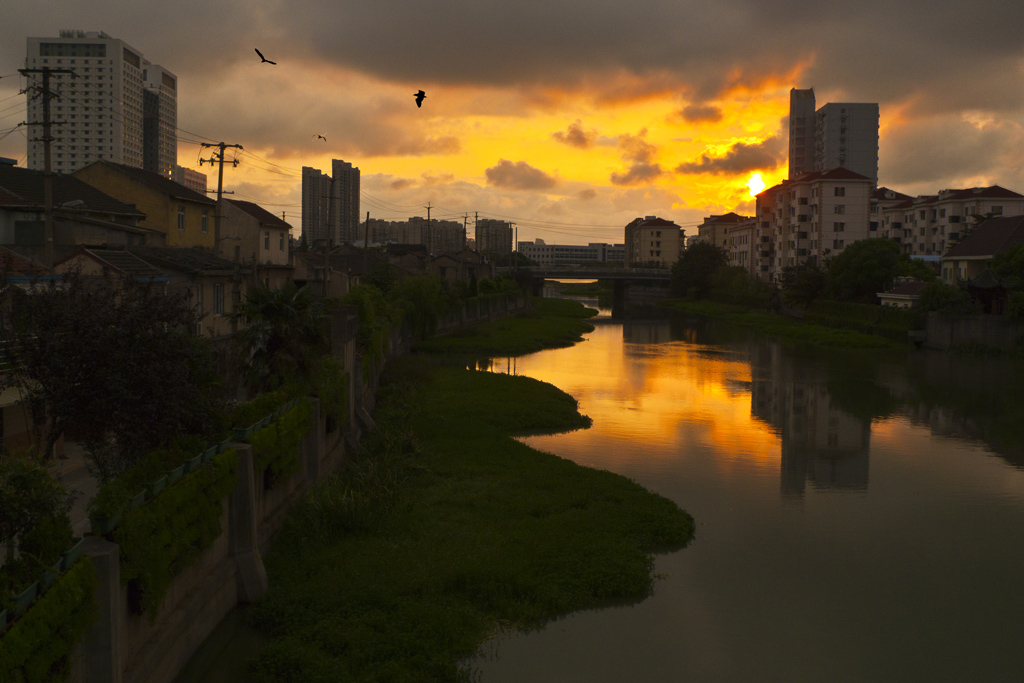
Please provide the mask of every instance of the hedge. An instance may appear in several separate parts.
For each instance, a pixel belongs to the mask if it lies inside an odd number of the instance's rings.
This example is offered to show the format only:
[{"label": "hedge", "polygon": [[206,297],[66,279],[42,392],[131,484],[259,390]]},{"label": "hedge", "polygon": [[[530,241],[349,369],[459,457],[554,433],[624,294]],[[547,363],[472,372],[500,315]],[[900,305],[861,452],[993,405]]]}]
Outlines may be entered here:
[{"label": "hedge", "polygon": [[853,330],[885,337],[897,341],[906,341],[908,331],[922,327],[921,318],[915,311],[875,305],[823,300],[819,300],[812,303],[805,312],[804,321],[811,322],[836,328]]},{"label": "hedge", "polygon": [[301,399],[298,404],[269,425],[256,431],[247,439],[253,449],[254,472],[264,471],[264,486],[269,489],[295,472],[299,469],[301,444],[304,438],[313,425],[312,414],[309,401]]},{"label": "hedge", "polygon": [[96,616],[95,595],[97,579],[91,560],[84,556],[74,563],[0,638],[0,683],[53,683],[66,681],[69,673],[70,654]]},{"label": "hedge", "polygon": [[121,546],[121,583],[129,585],[129,601],[133,611],[155,617],[173,578],[221,535],[222,501],[235,490],[237,455],[233,448],[214,456],[213,460],[187,475],[179,482],[142,506],[126,513],[120,525],[113,533],[115,541]]}]

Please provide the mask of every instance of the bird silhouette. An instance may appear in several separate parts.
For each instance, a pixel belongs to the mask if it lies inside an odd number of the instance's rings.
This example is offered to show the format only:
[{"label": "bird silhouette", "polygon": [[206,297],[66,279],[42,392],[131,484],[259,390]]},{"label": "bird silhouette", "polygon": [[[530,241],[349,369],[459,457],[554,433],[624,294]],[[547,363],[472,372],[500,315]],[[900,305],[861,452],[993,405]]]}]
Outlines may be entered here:
[{"label": "bird silhouette", "polygon": [[261,63],[264,62],[269,63],[276,66],[276,62],[266,59],[260,51],[259,49],[255,49],[256,53],[258,54],[262,61]]},{"label": "bird silhouette", "polygon": [[415,95],[417,107],[421,107],[423,101],[426,96],[424,90],[419,90]]},{"label": "bird silhouette", "polygon": [[318,138],[324,140],[325,142],[327,141],[325,137],[323,135],[317,134],[313,137]]}]

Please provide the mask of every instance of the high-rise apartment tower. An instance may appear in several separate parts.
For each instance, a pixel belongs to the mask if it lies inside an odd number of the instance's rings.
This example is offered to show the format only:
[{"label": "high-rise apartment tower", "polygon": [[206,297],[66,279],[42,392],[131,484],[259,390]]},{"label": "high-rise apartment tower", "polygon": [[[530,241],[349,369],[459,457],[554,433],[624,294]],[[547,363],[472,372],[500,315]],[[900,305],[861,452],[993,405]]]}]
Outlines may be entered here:
[{"label": "high-rise apartment tower", "polygon": [[815,111],[814,89],[790,89],[790,102],[789,180],[793,180],[806,172],[825,172],[838,168],[844,168],[869,178],[877,186],[878,173],[879,107],[877,103],[828,103]]},{"label": "high-rise apartment tower", "polygon": [[328,240],[330,244],[352,243],[363,236],[359,233],[360,185],[360,170],[349,163],[339,160],[332,160],[332,176],[311,167],[302,167],[302,233],[311,247],[317,240]]},{"label": "high-rise apartment tower", "polygon": [[[51,88],[60,94],[51,101],[51,118],[53,122],[52,169],[58,173],[71,173],[99,159],[157,172],[169,178],[176,159],[176,123],[177,77],[170,71],[148,61],[132,46],[103,32],[62,30],[57,38],[33,37],[27,38],[26,67],[32,69],[47,67],[73,70],[75,75],[55,74],[51,80]],[[29,126],[28,167],[40,171],[44,166],[42,125]],[[28,121],[36,123],[43,121],[42,98],[34,98],[31,89],[28,94]],[[29,86],[41,85],[42,74],[28,73]]]}]

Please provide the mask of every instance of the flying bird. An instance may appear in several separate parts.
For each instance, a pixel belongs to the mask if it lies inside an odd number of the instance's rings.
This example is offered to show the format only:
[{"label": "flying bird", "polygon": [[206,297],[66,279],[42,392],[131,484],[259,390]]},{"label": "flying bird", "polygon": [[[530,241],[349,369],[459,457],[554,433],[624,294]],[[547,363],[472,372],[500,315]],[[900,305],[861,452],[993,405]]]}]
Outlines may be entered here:
[{"label": "flying bird", "polygon": [[421,107],[423,101],[426,96],[424,90],[419,90],[415,95],[417,107]]},{"label": "flying bird", "polygon": [[258,54],[262,61],[261,63],[264,62],[269,63],[276,66],[276,62],[266,59],[260,51],[259,49],[255,49],[256,53]]},{"label": "flying bird", "polygon": [[317,134],[314,137],[324,140],[325,142],[327,141],[325,137],[323,135]]}]

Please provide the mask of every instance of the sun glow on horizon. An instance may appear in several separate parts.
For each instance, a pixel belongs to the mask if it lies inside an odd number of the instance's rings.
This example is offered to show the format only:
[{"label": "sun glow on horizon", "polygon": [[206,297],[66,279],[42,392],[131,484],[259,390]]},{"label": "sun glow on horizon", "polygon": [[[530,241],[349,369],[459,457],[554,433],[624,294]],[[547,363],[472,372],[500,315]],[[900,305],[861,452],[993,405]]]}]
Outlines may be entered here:
[{"label": "sun glow on horizon", "polygon": [[750,197],[754,197],[765,189],[766,185],[759,172],[754,172],[746,183],[749,190]]}]

